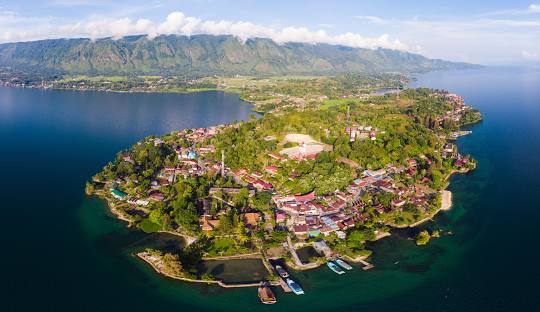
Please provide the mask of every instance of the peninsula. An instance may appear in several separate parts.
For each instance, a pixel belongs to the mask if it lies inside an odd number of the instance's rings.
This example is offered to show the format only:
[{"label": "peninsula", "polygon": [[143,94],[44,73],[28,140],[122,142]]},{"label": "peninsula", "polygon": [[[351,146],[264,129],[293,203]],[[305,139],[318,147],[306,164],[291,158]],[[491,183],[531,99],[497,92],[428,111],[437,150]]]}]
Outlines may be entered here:
[{"label": "peninsula", "polygon": [[[158,271],[170,277],[192,281],[225,284],[209,274],[200,274],[195,265],[204,259],[261,258],[268,269],[270,282],[290,290],[275,268],[275,263],[285,263],[293,269],[309,269],[334,259],[343,258],[372,267],[364,260],[371,254],[364,243],[387,236],[392,228],[416,226],[430,219],[442,209],[450,209],[452,196],[446,189],[450,174],[473,170],[477,163],[468,155],[461,155],[452,141],[459,135],[461,126],[481,121],[481,113],[464,103],[461,97],[443,90],[411,89],[384,94],[351,92],[361,86],[353,86],[344,91],[327,87],[340,78],[312,78],[309,83],[317,80],[320,93],[314,96],[303,90],[282,88],[283,94],[267,91],[286,100],[275,101],[262,117],[243,122],[195,129],[182,129],[160,137],[149,136],[120,153],[87,183],[86,192],[104,198],[115,215],[146,232],[167,232],[187,238],[189,245],[178,255],[155,250],[148,250],[137,254]],[[314,247],[318,255],[303,259],[296,251]],[[243,94],[245,98],[256,98],[261,86]],[[304,92],[312,100],[290,101],[291,97],[306,98],[298,92]],[[422,243],[428,239],[430,234],[422,232]],[[293,292],[298,292],[293,281]]]}]

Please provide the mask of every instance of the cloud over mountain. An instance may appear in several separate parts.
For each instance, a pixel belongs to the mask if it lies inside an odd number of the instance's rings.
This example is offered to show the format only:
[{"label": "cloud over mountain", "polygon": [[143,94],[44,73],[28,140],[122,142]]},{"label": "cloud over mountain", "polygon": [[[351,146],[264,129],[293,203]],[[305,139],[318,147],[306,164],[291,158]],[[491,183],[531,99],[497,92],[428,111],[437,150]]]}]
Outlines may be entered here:
[{"label": "cloud over mountain", "polygon": [[[242,21],[216,20],[206,20],[196,17],[189,16],[179,10],[171,13],[162,21],[157,23],[151,20],[142,18],[135,20],[128,18],[113,19],[109,18],[92,18],[74,23],[70,23],[54,26],[50,24],[46,24],[36,29],[32,29],[15,32],[7,30],[0,30],[0,42],[31,40],[49,38],[76,37],[88,37],[94,39],[105,37],[112,37],[117,39],[127,35],[146,34],[150,38],[154,38],[159,35],[177,34],[190,36],[196,34],[227,35],[233,35],[244,41],[250,38],[269,38],[279,43],[295,42],[308,43],[319,43],[338,44],[351,47],[372,49],[379,48],[384,48],[400,50],[408,50],[407,46],[400,41],[385,34],[375,37],[366,37],[357,33],[349,32],[338,34],[330,34],[325,30],[312,30],[306,27],[290,27],[274,28],[250,22]],[[24,24],[25,16],[9,16],[13,22],[18,21]],[[0,26],[2,23],[3,17],[9,17],[5,14],[0,11]]]}]

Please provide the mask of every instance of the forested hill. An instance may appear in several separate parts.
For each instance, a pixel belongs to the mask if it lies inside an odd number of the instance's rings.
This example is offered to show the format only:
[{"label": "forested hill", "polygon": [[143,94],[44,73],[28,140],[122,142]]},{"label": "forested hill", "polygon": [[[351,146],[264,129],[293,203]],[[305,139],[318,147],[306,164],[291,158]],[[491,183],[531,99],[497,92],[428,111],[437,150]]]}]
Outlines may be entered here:
[{"label": "forested hill", "polygon": [[58,39],[29,42],[0,44],[0,67],[26,72],[54,74],[141,74],[222,75],[322,75],[346,72],[417,72],[444,69],[466,68],[474,65],[429,59],[420,55],[388,49],[378,49],[374,50],[325,44],[314,44],[293,43],[279,44],[269,39],[249,39],[245,43],[232,36],[197,35],[189,37],[185,36],[167,35],[150,40],[145,36],[130,36],[117,40],[106,38],[93,41],[89,39]]}]

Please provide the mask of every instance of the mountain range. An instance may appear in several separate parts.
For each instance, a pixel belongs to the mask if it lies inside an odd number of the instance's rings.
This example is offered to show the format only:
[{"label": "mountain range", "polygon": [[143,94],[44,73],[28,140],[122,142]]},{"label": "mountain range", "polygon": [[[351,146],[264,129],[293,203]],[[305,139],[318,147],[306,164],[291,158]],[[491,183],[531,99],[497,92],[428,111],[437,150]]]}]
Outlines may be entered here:
[{"label": "mountain range", "polygon": [[178,75],[195,76],[218,75],[250,75],[259,76],[282,75],[329,75],[347,72],[421,72],[435,70],[468,68],[476,65],[427,58],[418,54],[395,50],[355,48],[338,45],[322,44],[292,43],[279,44],[269,39],[260,38],[250,39],[243,42],[236,37],[227,35],[198,35],[190,36],[164,35],[151,39],[143,35],[124,37],[120,39],[106,38],[94,40],[86,39],[54,39],[26,42],[0,44],[0,67],[19,71],[48,74],[126,75]]}]

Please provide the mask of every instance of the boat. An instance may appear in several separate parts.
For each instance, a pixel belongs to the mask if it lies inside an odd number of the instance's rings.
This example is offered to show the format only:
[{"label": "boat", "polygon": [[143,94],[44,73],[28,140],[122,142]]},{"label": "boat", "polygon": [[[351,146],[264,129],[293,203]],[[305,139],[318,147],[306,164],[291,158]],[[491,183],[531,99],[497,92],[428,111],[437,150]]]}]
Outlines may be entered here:
[{"label": "boat", "polygon": [[275,268],[278,274],[283,278],[285,278],[289,277],[289,275],[287,271],[282,267],[280,265],[276,265]]},{"label": "boat", "polygon": [[260,287],[259,285],[258,292],[258,296],[263,304],[273,304],[277,302],[276,298],[274,294],[270,288],[264,283],[262,283]]},{"label": "boat", "polygon": [[288,278],[287,277],[286,282],[287,284],[292,291],[297,295],[303,295],[304,293],[303,289],[294,281],[292,279]]},{"label": "boat", "polygon": [[341,267],[347,270],[351,270],[354,268],[346,262],[340,259],[336,259],[335,262]]},{"label": "boat", "polygon": [[332,261],[328,261],[327,264],[328,267],[335,273],[340,275],[345,273],[345,271],[343,269],[333,262]]}]

